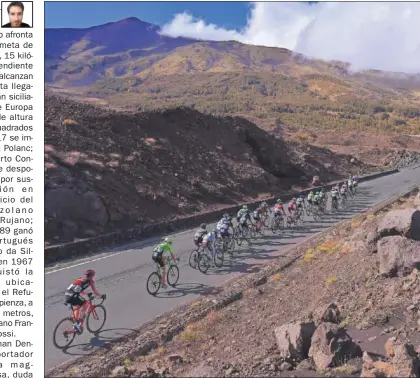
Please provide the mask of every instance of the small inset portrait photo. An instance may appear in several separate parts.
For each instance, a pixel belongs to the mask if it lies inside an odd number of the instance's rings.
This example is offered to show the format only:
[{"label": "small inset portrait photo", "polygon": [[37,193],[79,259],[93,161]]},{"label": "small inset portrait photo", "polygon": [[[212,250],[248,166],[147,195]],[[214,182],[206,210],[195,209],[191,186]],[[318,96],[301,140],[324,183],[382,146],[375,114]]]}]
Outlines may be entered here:
[{"label": "small inset portrait photo", "polygon": [[1,28],[33,28],[33,1],[1,1]]}]

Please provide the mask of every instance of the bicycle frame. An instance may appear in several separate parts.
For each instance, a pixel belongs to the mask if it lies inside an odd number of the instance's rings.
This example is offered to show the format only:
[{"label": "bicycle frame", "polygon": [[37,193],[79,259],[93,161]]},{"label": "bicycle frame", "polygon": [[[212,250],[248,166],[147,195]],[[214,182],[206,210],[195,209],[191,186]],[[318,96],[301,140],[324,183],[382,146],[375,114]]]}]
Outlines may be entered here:
[{"label": "bicycle frame", "polygon": [[[97,320],[99,319],[94,306],[93,303],[94,298],[93,297],[89,297],[88,301],[87,299],[88,307],[88,308],[82,319],[80,321],[80,325],[83,326],[84,321],[87,316],[88,316],[91,312],[96,321]],[[71,305],[72,316],[72,320],[75,321],[74,312],[74,307],[75,306]],[[76,333],[76,330],[74,329],[70,331],[68,331],[69,334]],[[101,304],[103,302],[102,300]]]},{"label": "bicycle frame", "polygon": [[[166,268],[166,266],[170,267],[172,265],[177,265],[173,263],[173,260],[171,256],[167,256],[169,257],[165,257],[164,264]],[[163,267],[161,267],[159,263],[156,262],[157,271],[160,276],[161,276],[161,271]]]}]

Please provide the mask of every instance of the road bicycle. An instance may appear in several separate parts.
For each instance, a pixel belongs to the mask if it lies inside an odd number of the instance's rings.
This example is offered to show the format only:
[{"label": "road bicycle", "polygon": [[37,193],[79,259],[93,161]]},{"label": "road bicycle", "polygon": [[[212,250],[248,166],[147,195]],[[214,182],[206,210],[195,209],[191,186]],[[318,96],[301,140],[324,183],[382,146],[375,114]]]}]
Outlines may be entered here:
[{"label": "road bicycle", "polygon": [[198,262],[202,253],[205,253],[203,247],[200,245],[190,253],[189,261],[189,265],[194,269],[197,269],[198,267]]},{"label": "road bicycle", "polygon": [[276,215],[278,216],[274,216],[274,217],[271,221],[271,227],[270,225],[271,230],[273,233],[274,234],[278,231],[283,230],[285,226],[284,225],[284,219],[282,215]]},{"label": "road bicycle", "polygon": [[224,258],[224,253],[222,245],[216,241],[213,245],[213,251],[210,251],[208,247],[203,247],[203,251],[200,254],[198,260],[198,268],[201,272],[205,274],[208,270],[211,264],[212,259],[215,266],[219,268],[223,266]]},{"label": "road bicycle", "polygon": [[233,236],[238,246],[241,246],[243,241],[247,241],[247,242],[250,246],[251,242],[251,235],[250,224],[248,224],[248,227],[240,227],[239,225],[235,226]]},{"label": "road bicycle", "polygon": [[256,238],[258,234],[262,236],[264,236],[265,224],[263,220],[261,218],[260,220],[252,224],[251,225],[250,230],[251,238]]},{"label": "road bicycle", "polygon": [[270,215],[272,212],[271,208],[270,210],[269,208],[262,216],[262,223],[266,229],[267,228],[268,228],[270,224]]},{"label": "road bicycle", "polygon": [[232,232],[229,237],[223,236],[220,238],[222,243],[222,246],[224,253],[229,252],[227,253],[232,254],[235,248],[235,239]]},{"label": "road bicycle", "polygon": [[305,209],[306,213],[307,216],[311,216],[313,212],[313,207],[312,203],[308,202],[307,201],[307,205],[305,205]]},{"label": "road bicycle", "polygon": [[345,194],[341,194],[340,199],[340,207],[343,208],[345,207],[348,199],[347,200],[347,195]]},{"label": "road bicycle", "polygon": [[[77,335],[81,335],[83,332],[83,326],[85,318],[86,320],[86,328],[90,333],[95,334],[99,332],[104,326],[106,319],[106,309],[102,304],[106,298],[105,296],[102,297],[102,301],[98,304],[93,304],[95,298],[93,293],[89,293],[87,302],[89,306],[87,311],[80,323],[81,332],[79,332],[75,325],[74,308],[71,304],[65,303],[66,306],[70,306],[72,316],[63,318],[56,326],[53,333],[53,343],[56,348],[61,349],[67,348],[74,340]],[[58,341],[59,334],[63,336],[65,340],[64,345],[60,345]],[[92,324],[93,320],[101,322],[99,328],[94,328]]]},{"label": "road bicycle", "polygon": [[293,215],[287,215],[286,218],[286,225],[289,229],[290,228],[297,225],[297,215],[295,214]]},{"label": "road bicycle", "polygon": [[[148,278],[146,287],[149,294],[154,295],[158,292],[162,284],[162,268],[158,262],[156,262],[156,270],[150,274]],[[165,263],[167,268],[166,279],[167,277],[166,281],[170,287],[175,287],[179,279],[179,269],[176,263],[179,262],[179,258],[174,261],[171,256],[168,256]]]},{"label": "road bicycle", "polygon": [[332,197],[331,202],[331,211],[334,213],[338,212],[339,210],[338,198],[336,196],[334,200]]},{"label": "road bicycle", "polygon": [[321,213],[320,204],[313,204],[312,207],[312,215],[315,221],[319,221],[321,217]]}]

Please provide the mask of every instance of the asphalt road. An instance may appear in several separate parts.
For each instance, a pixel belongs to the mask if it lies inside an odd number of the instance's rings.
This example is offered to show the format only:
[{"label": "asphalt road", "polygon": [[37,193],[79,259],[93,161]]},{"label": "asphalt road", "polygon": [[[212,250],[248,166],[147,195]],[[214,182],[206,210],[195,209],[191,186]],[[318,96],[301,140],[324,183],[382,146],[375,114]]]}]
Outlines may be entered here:
[{"label": "asphalt road", "polygon": [[[219,269],[211,267],[206,275],[189,267],[188,258],[193,247],[192,240],[194,229],[174,235],[174,251],[180,258],[180,279],[177,287],[163,290],[154,298],[146,292],[146,279],[155,267],[151,259],[152,249],[162,238],[154,238],[122,247],[87,259],[74,261],[45,271],[45,366],[47,370],[72,358],[91,353],[96,348],[100,348],[104,342],[121,337],[143,323],[183,303],[216,290],[224,282],[235,276],[247,273],[250,268],[257,269],[261,265],[275,258],[281,258],[287,249],[341,220],[348,218],[390,197],[397,195],[403,190],[415,184],[420,184],[420,167],[359,184],[357,197],[350,200],[347,208],[334,216],[325,215],[320,222],[316,223],[306,216],[304,224],[274,237],[269,230],[266,237],[255,241],[251,248],[244,246],[235,254],[235,258],[225,261],[225,266]],[[106,294],[107,321],[102,332],[97,337],[85,331],[83,335],[76,337],[72,345],[64,352],[55,348],[52,342],[53,331],[58,321],[69,314],[69,310],[63,305],[65,288],[88,268],[96,269],[97,274],[96,278],[99,291]]]}]

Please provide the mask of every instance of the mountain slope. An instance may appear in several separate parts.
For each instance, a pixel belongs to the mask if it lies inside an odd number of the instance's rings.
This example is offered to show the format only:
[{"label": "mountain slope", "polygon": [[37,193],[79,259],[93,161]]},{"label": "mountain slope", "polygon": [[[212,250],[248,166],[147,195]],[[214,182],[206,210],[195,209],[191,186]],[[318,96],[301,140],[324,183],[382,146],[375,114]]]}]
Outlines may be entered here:
[{"label": "mountain slope", "polygon": [[226,115],[243,116],[266,130],[272,130],[280,124],[289,133],[303,133],[325,129],[333,131],[375,131],[420,134],[420,75],[383,72],[374,70],[352,73],[348,64],[341,62],[328,62],[308,58],[285,49],[245,45],[238,42],[211,42],[161,36],[159,27],[131,18],[122,21],[83,29],[46,29],[46,55],[45,74],[48,85],[76,91],[80,97],[95,98],[113,107],[151,111],[182,106],[188,106],[206,113]]},{"label": "mountain slope", "polygon": [[322,149],[299,145],[287,145],[279,138],[274,138],[263,130],[245,119],[237,117],[219,117],[209,116],[187,108],[179,108],[162,112],[124,113],[113,112],[55,96],[45,96],[45,211],[46,223],[45,240],[49,243],[96,235],[124,228],[130,228],[139,223],[167,220],[247,201],[264,196],[279,195],[297,185],[307,185],[312,175],[318,175],[324,180],[342,178],[349,173],[365,169],[378,170],[357,162],[350,164],[350,156],[335,154]]}]

